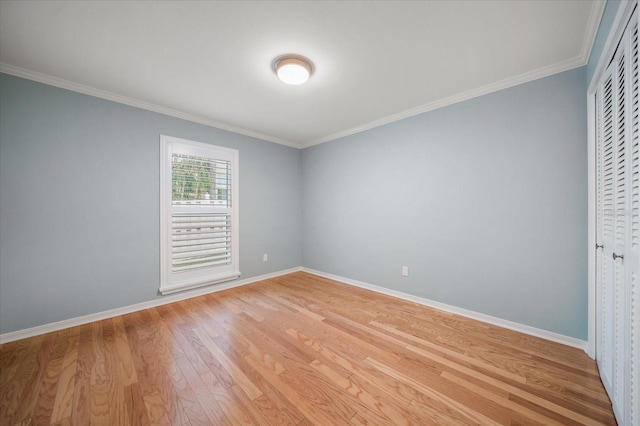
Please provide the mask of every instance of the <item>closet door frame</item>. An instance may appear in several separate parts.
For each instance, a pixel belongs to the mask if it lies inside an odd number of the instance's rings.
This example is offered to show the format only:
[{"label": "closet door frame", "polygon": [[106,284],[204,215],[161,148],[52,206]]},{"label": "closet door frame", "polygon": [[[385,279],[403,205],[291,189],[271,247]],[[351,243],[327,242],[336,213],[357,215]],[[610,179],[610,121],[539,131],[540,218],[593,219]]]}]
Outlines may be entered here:
[{"label": "closet door frame", "polygon": [[615,417],[620,424],[640,424],[640,385],[640,357],[637,352],[640,338],[640,98],[638,91],[640,77],[638,43],[639,21],[638,0],[621,5],[617,16],[620,20],[612,30],[588,91],[589,149],[589,338],[587,353],[596,359],[603,384],[611,400]]},{"label": "closet door frame", "polygon": [[596,205],[597,199],[597,172],[596,143],[597,137],[596,104],[596,92],[603,74],[607,71],[608,65],[613,59],[618,43],[639,0],[633,0],[622,4],[619,8],[606,41],[588,89],[587,95],[588,109],[588,245],[587,249],[588,257],[588,339],[585,351],[592,359],[596,359],[596,310],[598,301],[596,295],[596,280],[597,266],[596,259],[597,227],[597,209]]}]

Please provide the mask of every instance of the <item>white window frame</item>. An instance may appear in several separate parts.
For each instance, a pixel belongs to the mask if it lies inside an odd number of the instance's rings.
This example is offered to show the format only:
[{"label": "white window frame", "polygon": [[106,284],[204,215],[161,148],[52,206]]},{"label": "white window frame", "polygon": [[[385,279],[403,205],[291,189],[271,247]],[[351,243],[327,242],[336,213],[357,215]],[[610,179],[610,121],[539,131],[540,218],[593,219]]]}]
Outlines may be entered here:
[{"label": "white window frame", "polygon": [[[240,276],[239,265],[239,187],[238,150],[188,140],[164,135],[160,135],[160,264],[161,270],[159,291],[163,295],[235,279]],[[172,215],[174,211],[172,200],[172,155],[177,153],[220,160],[229,161],[231,166],[231,205],[226,211],[231,217],[231,263],[186,271],[172,272]]]}]

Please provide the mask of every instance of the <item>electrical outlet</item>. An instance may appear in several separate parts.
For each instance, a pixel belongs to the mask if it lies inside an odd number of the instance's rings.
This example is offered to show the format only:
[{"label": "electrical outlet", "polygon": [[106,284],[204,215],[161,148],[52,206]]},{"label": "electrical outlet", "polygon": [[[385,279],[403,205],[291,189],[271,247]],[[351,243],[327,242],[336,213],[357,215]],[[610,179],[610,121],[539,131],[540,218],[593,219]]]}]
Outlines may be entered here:
[{"label": "electrical outlet", "polygon": [[408,266],[402,266],[402,276],[409,276],[409,273]]},{"label": "electrical outlet", "polygon": [[268,254],[263,254],[263,262],[267,262],[268,260]]}]

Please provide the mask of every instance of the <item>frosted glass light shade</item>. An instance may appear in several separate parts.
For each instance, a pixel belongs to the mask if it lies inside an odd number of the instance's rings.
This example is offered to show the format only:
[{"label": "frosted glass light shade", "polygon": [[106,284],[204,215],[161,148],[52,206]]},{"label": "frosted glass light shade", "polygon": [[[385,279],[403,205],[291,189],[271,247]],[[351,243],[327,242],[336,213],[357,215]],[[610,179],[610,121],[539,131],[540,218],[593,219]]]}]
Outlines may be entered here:
[{"label": "frosted glass light shade", "polygon": [[298,85],[302,84],[308,80],[311,74],[312,68],[310,63],[301,58],[289,57],[284,57],[276,62],[275,66],[275,70],[280,80],[289,85]]}]

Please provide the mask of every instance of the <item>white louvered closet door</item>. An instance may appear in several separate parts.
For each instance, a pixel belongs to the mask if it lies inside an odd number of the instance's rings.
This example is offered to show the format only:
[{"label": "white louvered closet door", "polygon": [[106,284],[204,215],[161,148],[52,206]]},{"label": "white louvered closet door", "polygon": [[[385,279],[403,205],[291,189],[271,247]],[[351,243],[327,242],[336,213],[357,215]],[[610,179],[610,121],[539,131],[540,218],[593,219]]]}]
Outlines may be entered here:
[{"label": "white louvered closet door", "polygon": [[599,243],[597,254],[598,264],[597,297],[597,317],[598,321],[597,338],[597,357],[603,381],[608,389],[612,389],[614,342],[614,288],[613,271],[614,223],[615,219],[614,211],[615,164],[614,145],[615,139],[614,110],[616,106],[613,74],[610,66],[596,95],[598,115],[598,142],[597,147],[598,169],[598,214],[597,239]]},{"label": "white louvered closet door", "polygon": [[597,203],[596,306],[596,357],[603,382],[611,399],[618,422],[624,425],[640,425],[639,380],[640,366],[639,347],[639,335],[640,233],[640,178],[638,96],[638,16],[636,11],[631,18],[609,67],[601,78],[596,94],[596,167],[597,171],[596,194]]},{"label": "white louvered closet door", "polygon": [[615,116],[614,169],[615,176],[614,195],[614,240],[612,257],[614,325],[613,330],[614,334],[613,357],[612,398],[615,405],[619,407],[623,406],[624,391],[626,378],[624,372],[625,347],[626,333],[624,293],[625,287],[625,272],[624,255],[626,247],[627,213],[626,205],[627,177],[627,154],[626,156],[628,131],[627,127],[629,118],[626,99],[628,78],[627,51],[623,43],[616,56],[614,79],[615,83]]}]

